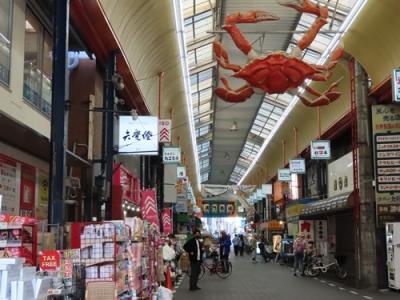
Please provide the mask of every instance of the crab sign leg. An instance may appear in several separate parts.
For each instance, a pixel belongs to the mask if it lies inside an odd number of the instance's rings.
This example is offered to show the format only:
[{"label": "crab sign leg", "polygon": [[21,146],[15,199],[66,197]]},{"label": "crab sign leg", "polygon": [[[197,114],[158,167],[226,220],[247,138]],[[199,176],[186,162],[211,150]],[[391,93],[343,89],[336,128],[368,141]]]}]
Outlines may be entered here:
[{"label": "crab sign leg", "polygon": [[314,22],[311,26],[308,32],[302,37],[297,46],[302,50],[306,49],[313,41],[320,30],[327,22],[328,14],[329,11],[327,7],[322,7],[319,5],[313,3],[309,0],[291,0],[287,1],[279,1],[279,4],[285,6],[293,8],[302,13],[308,13],[318,16]]},{"label": "crab sign leg", "polygon": [[307,97],[303,95],[299,94],[298,95],[303,104],[310,107],[314,107],[327,105],[336,100],[340,97],[341,93],[336,90],[339,83],[343,78],[340,78],[340,79],[331,84],[331,86],[325,91],[321,93],[312,88],[308,86],[304,87],[306,91],[310,93],[312,95],[318,97],[313,101],[311,100]]},{"label": "crab sign leg", "polygon": [[238,12],[231,14],[227,15],[224,22],[224,26],[222,28],[226,30],[230,35],[232,39],[235,44],[244,54],[248,55],[252,51],[252,47],[250,43],[249,43],[236,25],[240,23],[256,23],[260,22],[265,21],[279,20],[279,17],[275,16],[274,14],[262,11],[248,11],[250,12],[242,13]]},{"label": "crab sign leg", "polygon": [[250,85],[247,84],[238,89],[234,90],[231,88],[226,78],[222,77],[221,76],[221,80],[224,85],[224,87],[219,87],[215,89],[215,93],[216,93],[218,97],[227,102],[236,103],[243,102],[252,96],[254,92]]},{"label": "crab sign leg", "polygon": [[214,41],[213,44],[213,49],[218,63],[222,68],[231,70],[235,72],[237,72],[242,68],[238,65],[232,64],[230,63],[227,51],[223,48],[222,44],[218,41]]}]

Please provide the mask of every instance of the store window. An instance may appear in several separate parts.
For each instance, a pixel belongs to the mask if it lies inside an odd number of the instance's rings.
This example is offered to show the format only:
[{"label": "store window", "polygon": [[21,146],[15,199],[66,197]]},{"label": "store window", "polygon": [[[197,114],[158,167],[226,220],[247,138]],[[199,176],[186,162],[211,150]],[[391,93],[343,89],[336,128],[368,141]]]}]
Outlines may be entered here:
[{"label": "store window", "polygon": [[12,20],[12,0],[0,0],[0,81],[8,85],[10,80],[10,72],[11,50],[11,42]]},{"label": "store window", "polygon": [[24,68],[24,85],[23,92],[24,98],[46,114],[50,116],[51,110],[52,60],[52,38],[28,8],[26,11],[25,34]]}]

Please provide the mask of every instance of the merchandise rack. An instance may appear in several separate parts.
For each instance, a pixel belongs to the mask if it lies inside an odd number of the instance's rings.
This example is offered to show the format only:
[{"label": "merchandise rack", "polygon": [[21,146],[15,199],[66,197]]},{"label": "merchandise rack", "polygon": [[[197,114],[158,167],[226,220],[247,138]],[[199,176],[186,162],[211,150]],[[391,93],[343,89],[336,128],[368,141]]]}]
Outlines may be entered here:
[{"label": "merchandise rack", "polygon": [[23,224],[12,222],[0,222],[0,250],[6,251],[6,255],[17,257],[21,257],[26,259],[26,264],[29,265],[36,266],[37,258],[36,254],[37,252],[37,223],[29,224]]},{"label": "merchandise rack", "polygon": [[[72,238],[75,241],[75,247],[78,246],[81,250],[81,263],[85,266],[86,282],[86,286],[92,282],[114,282],[118,296],[128,291],[127,279],[128,275],[127,264],[126,245],[130,238],[130,232],[128,227],[121,221],[111,221],[109,222],[74,223],[74,228]],[[78,238],[79,245],[76,242]]]}]

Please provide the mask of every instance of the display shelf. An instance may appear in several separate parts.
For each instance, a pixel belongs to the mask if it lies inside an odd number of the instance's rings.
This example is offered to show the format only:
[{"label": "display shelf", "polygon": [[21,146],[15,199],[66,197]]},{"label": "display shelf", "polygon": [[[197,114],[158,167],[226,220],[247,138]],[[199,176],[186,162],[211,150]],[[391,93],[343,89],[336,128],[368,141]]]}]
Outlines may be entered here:
[{"label": "display shelf", "polygon": [[20,241],[10,240],[1,240],[0,243],[0,248],[13,247],[21,247],[22,245],[22,241],[18,240]]},{"label": "display shelf", "polygon": [[18,229],[22,229],[24,225],[14,223],[0,222],[0,230],[5,230]]}]

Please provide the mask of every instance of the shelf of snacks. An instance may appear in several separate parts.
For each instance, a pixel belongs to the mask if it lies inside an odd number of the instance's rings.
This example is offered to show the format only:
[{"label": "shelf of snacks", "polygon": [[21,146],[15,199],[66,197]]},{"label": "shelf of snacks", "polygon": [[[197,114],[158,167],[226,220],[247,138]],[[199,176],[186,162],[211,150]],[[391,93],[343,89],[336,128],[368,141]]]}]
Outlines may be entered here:
[{"label": "shelf of snacks", "polygon": [[17,257],[25,259],[25,265],[36,265],[37,234],[36,219],[30,217],[14,216],[6,214],[2,214],[0,217],[0,257]]}]

